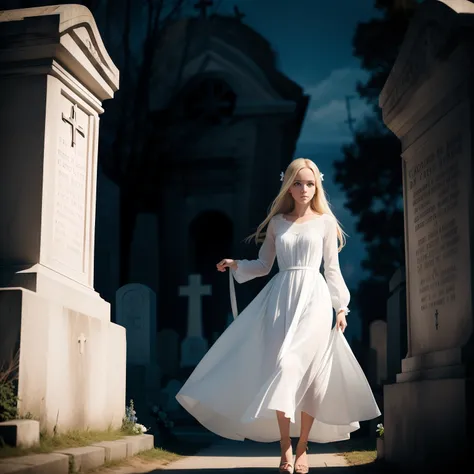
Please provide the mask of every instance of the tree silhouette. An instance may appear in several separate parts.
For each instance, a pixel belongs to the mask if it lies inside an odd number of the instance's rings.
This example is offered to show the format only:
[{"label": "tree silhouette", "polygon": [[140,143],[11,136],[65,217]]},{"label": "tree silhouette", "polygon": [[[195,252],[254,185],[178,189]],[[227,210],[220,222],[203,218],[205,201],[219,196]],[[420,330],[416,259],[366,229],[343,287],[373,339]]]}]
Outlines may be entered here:
[{"label": "tree silhouette", "polygon": [[356,228],[362,234],[367,250],[367,258],[362,261],[362,265],[369,273],[369,277],[361,281],[353,299],[361,314],[363,330],[362,338],[364,347],[368,347],[368,326],[373,319],[385,319],[388,293],[388,282],[396,269],[404,264],[404,239],[402,193],[402,165],[400,156],[401,150],[399,140],[384,126],[378,104],[378,98],[396,59],[410,20],[418,3],[414,0],[376,0],[375,5],[382,13],[380,17],[358,24],[353,40],[353,54],[360,59],[362,68],[370,72],[367,82],[358,84],[358,94],[373,107],[373,116],[367,119],[355,133],[353,143],[343,147],[343,158],[335,163],[336,172],[335,179],[346,192],[347,200],[346,207],[357,217]]}]

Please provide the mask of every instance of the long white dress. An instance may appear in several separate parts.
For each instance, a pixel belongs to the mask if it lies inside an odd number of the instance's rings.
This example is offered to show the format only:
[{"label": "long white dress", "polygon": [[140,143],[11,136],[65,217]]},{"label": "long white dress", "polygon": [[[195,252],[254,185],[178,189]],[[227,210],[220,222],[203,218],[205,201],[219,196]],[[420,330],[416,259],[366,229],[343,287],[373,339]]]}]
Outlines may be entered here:
[{"label": "long white dress", "polygon": [[[335,219],[327,213],[302,223],[292,223],[280,215],[274,216],[268,225],[266,237],[256,260],[240,260],[233,274],[237,282],[241,283],[269,273],[277,256],[279,271],[218,339],[192,373],[176,397],[180,404],[206,428],[222,437],[238,440],[249,439],[262,442],[272,442],[280,439],[275,410],[283,411],[291,420],[290,434],[293,438],[299,435],[301,410],[316,417],[308,440],[321,443],[348,439],[351,433],[359,428],[359,421],[375,418],[381,414],[366,378],[341,331],[332,328],[333,310],[344,309],[347,315],[350,295],[340,271]],[[319,270],[324,259],[324,276]]]}]

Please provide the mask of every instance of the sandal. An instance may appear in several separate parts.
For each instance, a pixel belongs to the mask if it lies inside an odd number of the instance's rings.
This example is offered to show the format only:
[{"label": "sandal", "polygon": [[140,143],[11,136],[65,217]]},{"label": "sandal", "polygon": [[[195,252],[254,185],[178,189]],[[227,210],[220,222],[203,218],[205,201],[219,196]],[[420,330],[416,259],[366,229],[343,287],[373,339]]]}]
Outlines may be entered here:
[{"label": "sandal", "polygon": [[[309,470],[309,466],[306,464],[297,463],[297,460],[295,460],[295,474],[308,474]],[[306,444],[305,449],[303,452],[306,453],[308,450],[307,443],[304,444]]]},{"label": "sandal", "polygon": [[[280,462],[279,471],[280,474],[293,474],[293,470],[294,470],[293,466],[290,462],[286,461],[283,461],[281,458]],[[292,448],[291,439],[290,437],[289,444],[289,445],[287,449]],[[284,442],[280,441],[280,445],[283,449],[283,443]],[[282,456],[283,458],[283,453]]]}]

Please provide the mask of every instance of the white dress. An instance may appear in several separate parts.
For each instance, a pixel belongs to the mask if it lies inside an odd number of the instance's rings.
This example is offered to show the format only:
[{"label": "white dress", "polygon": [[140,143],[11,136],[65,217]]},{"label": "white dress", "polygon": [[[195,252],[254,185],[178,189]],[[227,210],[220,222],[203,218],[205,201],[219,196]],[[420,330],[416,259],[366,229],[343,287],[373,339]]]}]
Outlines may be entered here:
[{"label": "white dress", "polygon": [[[293,438],[299,436],[301,410],[316,417],[308,440],[321,443],[348,439],[351,433],[359,428],[359,421],[375,418],[381,414],[366,378],[341,331],[332,328],[333,310],[344,309],[347,315],[350,295],[340,271],[335,219],[327,213],[302,223],[292,223],[280,215],[274,216],[268,225],[266,238],[260,249],[257,260],[240,260],[233,274],[237,282],[241,283],[269,273],[277,256],[279,271],[218,339],[192,373],[176,397],[180,404],[206,428],[223,437],[236,440],[249,439],[262,442],[272,442],[280,439],[275,410],[283,411],[291,420],[290,434]],[[324,277],[319,270],[324,258]]]}]

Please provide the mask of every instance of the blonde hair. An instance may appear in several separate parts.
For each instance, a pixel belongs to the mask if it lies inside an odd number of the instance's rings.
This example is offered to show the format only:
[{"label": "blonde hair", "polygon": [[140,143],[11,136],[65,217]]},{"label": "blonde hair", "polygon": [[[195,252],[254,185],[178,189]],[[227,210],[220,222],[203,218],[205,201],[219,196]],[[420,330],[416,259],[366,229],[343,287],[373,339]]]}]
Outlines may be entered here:
[{"label": "blonde hair", "polygon": [[288,190],[292,186],[299,171],[305,168],[311,169],[315,177],[315,181],[316,191],[310,203],[312,210],[320,214],[330,214],[336,221],[337,236],[340,243],[338,249],[339,253],[346,243],[345,233],[331,209],[323,187],[319,169],[313,161],[305,158],[299,158],[292,161],[286,169],[280,191],[270,207],[268,215],[258,227],[255,233],[246,238],[247,242],[254,238],[257,243],[263,240],[265,234],[263,230],[274,216],[278,214],[287,214],[294,210],[294,200]]}]

